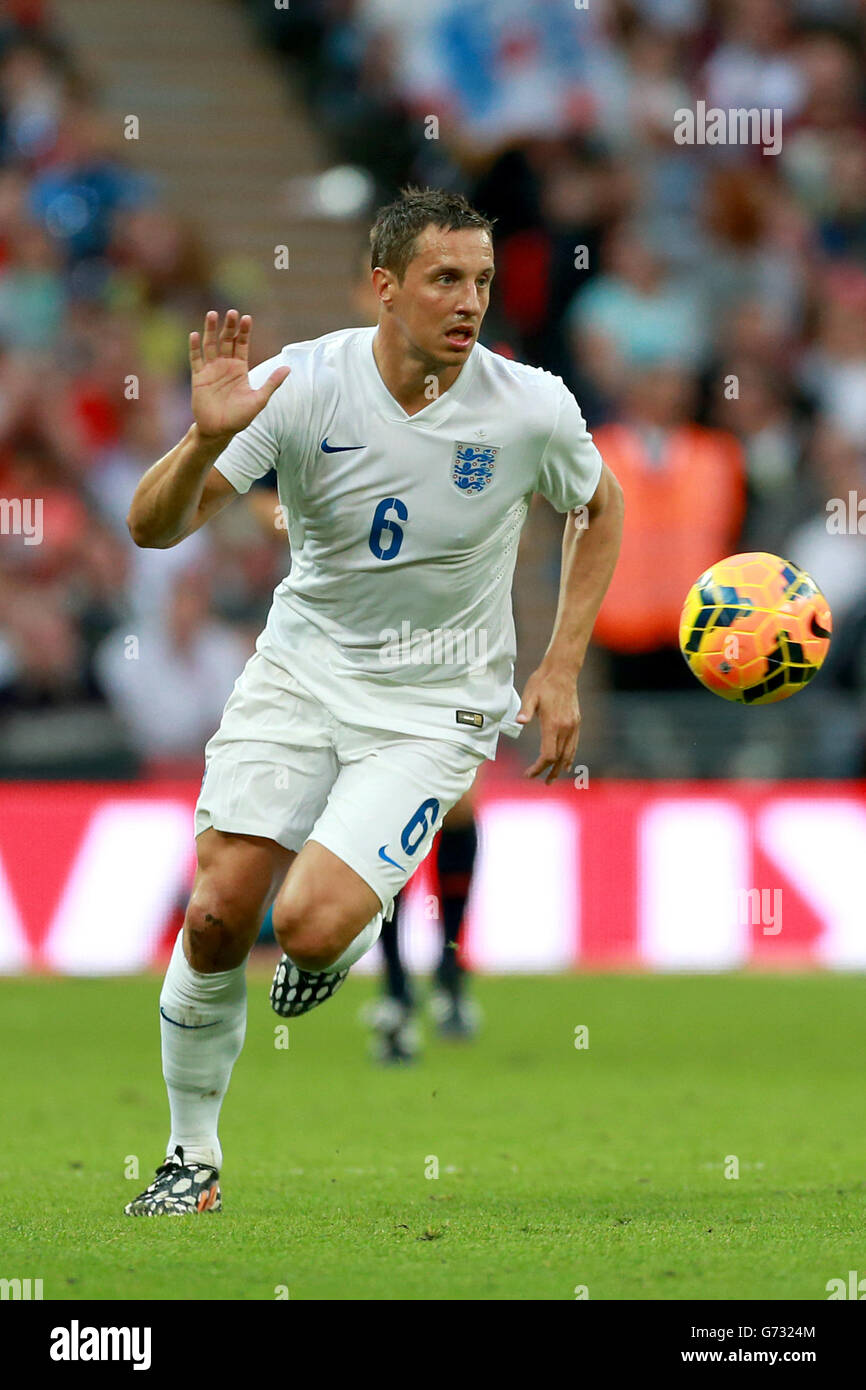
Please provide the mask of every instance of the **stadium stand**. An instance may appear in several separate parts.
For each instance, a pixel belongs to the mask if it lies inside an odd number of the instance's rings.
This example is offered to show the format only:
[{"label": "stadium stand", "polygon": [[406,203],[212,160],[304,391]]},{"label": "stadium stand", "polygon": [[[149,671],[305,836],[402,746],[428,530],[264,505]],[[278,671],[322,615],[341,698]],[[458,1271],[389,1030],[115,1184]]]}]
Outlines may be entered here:
[{"label": "stadium stand", "polygon": [[[135,480],[187,427],[186,335],[207,308],[237,305],[256,314],[255,358],[354,320],[350,295],[367,211],[406,180],[461,188],[497,219],[498,290],[485,341],[564,376],[602,441],[639,435],[649,459],[666,457],[667,432],[638,418],[641,374],[661,370],[684,378],[694,439],[723,441],[744,488],[743,522],[706,517],[707,544],[788,552],[821,581],[838,621],[832,656],[807,701],[779,708],[771,738],[698,690],[660,691],[658,669],[626,691],[601,642],[585,672],[583,758],[602,774],[725,776],[753,766],[770,775],[856,775],[866,768],[866,547],[862,534],[828,535],[827,501],[864,493],[866,402],[866,130],[863,10],[851,0],[608,3],[577,12],[571,0],[530,8],[507,0],[325,3],[234,0],[149,5],[146,27],[138,8],[91,0],[64,7],[25,0],[4,5],[0,41],[0,495],[5,507],[42,499],[42,544],[20,533],[0,535],[0,776],[115,776],[200,765],[202,744],[262,621],[287,558],[285,535],[265,525],[254,501],[230,509],[216,526],[171,552],[136,551],[123,522]],[[671,111],[697,100],[735,105],[758,74],[765,102],[784,111],[784,141],[776,156],[746,145],[695,153],[672,143]],[[560,521],[539,503],[526,530],[515,594],[522,680],[545,646],[558,578]],[[355,209],[311,207],[304,193],[320,175],[348,170],[365,177],[370,190]],[[622,571],[652,594],[656,568],[650,524],[630,519],[647,559]],[[153,701],[160,692],[176,708],[206,684],[210,696],[168,733]],[[166,686],[128,678],[134,660],[173,672]],[[274,266],[279,245],[290,248],[289,275]],[[185,46],[194,41],[201,62],[185,65]],[[527,739],[504,756],[528,758]]]}]

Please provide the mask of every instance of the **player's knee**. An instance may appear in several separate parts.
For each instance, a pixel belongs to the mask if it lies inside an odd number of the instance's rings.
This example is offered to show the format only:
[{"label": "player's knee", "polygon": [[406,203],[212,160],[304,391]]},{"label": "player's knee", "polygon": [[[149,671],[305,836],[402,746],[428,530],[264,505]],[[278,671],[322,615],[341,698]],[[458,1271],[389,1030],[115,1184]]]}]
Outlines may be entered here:
[{"label": "player's knee", "polygon": [[199,891],[189,903],[184,923],[189,960],[194,969],[207,970],[230,967],[225,964],[226,959],[236,957],[240,951],[242,959],[257,934],[258,925],[255,906],[230,893]]},{"label": "player's knee", "polygon": [[340,956],[348,943],[346,922],[343,914],[337,905],[324,903],[304,907],[299,903],[289,899],[274,905],[273,920],[275,937],[285,954],[301,969],[315,972],[329,968]]}]

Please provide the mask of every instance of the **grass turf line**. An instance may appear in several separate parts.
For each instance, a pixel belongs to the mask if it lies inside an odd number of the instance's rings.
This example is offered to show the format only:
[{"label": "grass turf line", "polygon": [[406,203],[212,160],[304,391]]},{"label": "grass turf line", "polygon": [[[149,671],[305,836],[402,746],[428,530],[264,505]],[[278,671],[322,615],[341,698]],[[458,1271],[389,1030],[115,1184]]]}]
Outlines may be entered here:
[{"label": "grass turf line", "polygon": [[[214,1217],[132,1221],[121,1206],[150,1180],[167,1132],[167,1111],[159,1068],[156,977],[108,980],[13,979],[0,982],[1,1113],[6,1117],[0,1147],[0,1277],[43,1278],[45,1299],[272,1299],[282,1285],[293,1299],[572,1299],[581,1284],[593,1299],[826,1299],[826,1281],[866,1267],[862,1105],[866,980],[858,976],[588,976],[492,979],[476,982],[486,1021],[479,1042],[466,1046],[428,1040],[423,1061],[415,1067],[386,1071],[371,1064],[357,1009],[375,988],[369,979],[353,979],[321,1009],[289,1024],[289,1048],[277,1049],[265,975],[251,970],[249,1034],[222,1115],[224,1213]],[[576,1025],[589,1028],[589,1048],[574,1048]],[[130,1155],[139,1160],[140,1180],[124,1179]],[[738,1158],[739,1178],[725,1178],[727,1156]],[[435,1155],[440,1177],[425,1178]]]}]

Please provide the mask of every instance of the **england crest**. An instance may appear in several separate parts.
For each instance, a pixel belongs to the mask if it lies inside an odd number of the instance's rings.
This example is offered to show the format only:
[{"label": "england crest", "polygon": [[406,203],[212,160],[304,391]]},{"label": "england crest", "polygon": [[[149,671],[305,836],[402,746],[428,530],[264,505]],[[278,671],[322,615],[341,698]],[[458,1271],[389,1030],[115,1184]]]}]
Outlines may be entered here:
[{"label": "england crest", "polygon": [[493,479],[496,457],[500,446],[480,445],[456,442],[452,468],[452,481],[459,491],[468,495],[476,494],[484,490]]}]

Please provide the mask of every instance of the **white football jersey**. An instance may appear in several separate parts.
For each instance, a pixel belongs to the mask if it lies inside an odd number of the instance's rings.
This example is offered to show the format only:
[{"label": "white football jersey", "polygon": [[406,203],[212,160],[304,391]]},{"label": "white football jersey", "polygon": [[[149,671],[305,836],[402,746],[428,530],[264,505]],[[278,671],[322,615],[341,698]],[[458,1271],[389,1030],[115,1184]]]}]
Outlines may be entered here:
[{"label": "white football jersey", "polygon": [[254,421],[232,440],[215,465],[240,493],[274,466],[291,546],[291,571],[278,587],[257,649],[290,672],[338,718],[354,724],[464,743],[493,759],[499,732],[516,737],[519,698],[513,688],[515,645],[511,590],[518,540],[534,490],[563,513],[589,501],[598,485],[602,465],[577,403],[560,379],[543,370],[516,363],[476,343],[453,385],[410,417],[386,389],[373,356],[374,327],[336,331],[313,341],[292,344],[250,372],[250,383],[258,388],[279,364],[293,369]]}]

